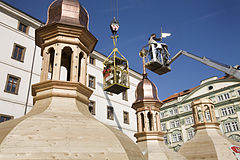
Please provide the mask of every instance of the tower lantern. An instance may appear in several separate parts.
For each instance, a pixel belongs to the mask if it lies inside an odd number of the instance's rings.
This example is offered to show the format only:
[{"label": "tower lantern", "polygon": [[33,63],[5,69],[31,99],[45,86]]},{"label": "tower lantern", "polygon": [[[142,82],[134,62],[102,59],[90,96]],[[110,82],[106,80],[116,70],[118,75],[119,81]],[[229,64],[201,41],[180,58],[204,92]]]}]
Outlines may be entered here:
[{"label": "tower lantern", "polygon": [[146,160],[155,160],[159,159],[164,160],[187,160],[183,156],[169,149],[164,143],[164,138],[165,133],[161,130],[160,119],[160,109],[163,104],[158,97],[158,91],[156,85],[151,81],[147,77],[145,66],[145,57],[146,55],[144,50],[141,50],[140,55],[143,59],[143,78],[137,86],[136,91],[136,99],[132,106],[132,108],[136,110],[137,122],[137,133],[133,136],[135,136],[137,140],[137,144],[143,153]]},{"label": "tower lantern", "polygon": [[75,82],[79,82],[86,85],[87,59],[88,55],[92,52],[98,40],[90,33],[88,29],[89,17],[88,13],[84,7],[79,4],[78,0],[57,0],[52,3],[49,7],[48,12],[48,17],[46,25],[36,30],[36,44],[42,48],[42,69],[40,79],[41,82],[48,80],[58,80]]},{"label": "tower lantern", "polygon": [[206,98],[202,98],[200,99],[194,100],[192,103],[192,109],[195,123],[193,127],[195,128],[195,134],[193,138],[187,142],[183,144],[179,151],[179,153],[183,155],[188,159],[194,160],[207,159],[230,160],[236,160],[236,157],[234,153],[230,149],[232,145],[236,145],[239,146],[239,143],[227,138],[227,137],[222,134],[219,127],[220,124],[218,123],[216,119],[214,105],[212,101],[210,99]]}]

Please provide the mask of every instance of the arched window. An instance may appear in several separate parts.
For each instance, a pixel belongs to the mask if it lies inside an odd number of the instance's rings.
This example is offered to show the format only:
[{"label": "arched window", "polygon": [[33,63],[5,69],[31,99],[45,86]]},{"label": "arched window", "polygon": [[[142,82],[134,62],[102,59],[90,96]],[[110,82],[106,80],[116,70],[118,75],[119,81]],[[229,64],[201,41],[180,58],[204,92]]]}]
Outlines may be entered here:
[{"label": "arched window", "polygon": [[72,55],[73,51],[72,51],[71,47],[64,47],[62,51],[61,64],[60,79],[60,80],[69,81],[70,81],[71,64]]},{"label": "arched window", "polygon": [[143,132],[145,127],[144,114],[143,113],[140,114],[141,117],[142,129]]},{"label": "arched window", "polygon": [[148,111],[147,118],[148,116],[149,126],[149,131],[152,131],[153,129],[153,122],[152,124],[153,120],[152,117],[153,119],[153,117],[151,113],[149,112]]},{"label": "arched window", "polygon": [[50,54],[50,58],[48,72],[48,79],[50,79],[51,81],[53,74],[54,61],[54,57],[55,51],[53,47],[52,47],[48,50],[48,54]]}]

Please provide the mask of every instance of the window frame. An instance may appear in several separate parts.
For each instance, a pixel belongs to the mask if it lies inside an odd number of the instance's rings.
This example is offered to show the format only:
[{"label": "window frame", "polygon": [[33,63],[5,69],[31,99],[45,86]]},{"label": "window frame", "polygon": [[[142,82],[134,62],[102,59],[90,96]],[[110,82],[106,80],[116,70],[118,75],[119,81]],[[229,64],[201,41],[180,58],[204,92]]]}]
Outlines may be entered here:
[{"label": "window frame", "polygon": [[[26,50],[26,47],[23,46],[16,43],[14,43],[12,53],[11,58],[15,60],[23,63],[24,61],[25,54]],[[17,59],[18,55],[15,59],[14,56],[14,55],[16,48],[17,47],[23,49],[22,53],[21,60]]]},{"label": "window frame", "polygon": [[230,94],[227,92],[228,93],[224,93],[217,96],[218,97],[218,101],[221,102],[227,100],[231,98]]},{"label": "window frame", "polygon": [[221,108],[221,112],[222,116],[226,116],[235,114],[236,112],[235,107],[233,106],[229,106],[227,107]]},{"label": "window frame", "polygon": [[172,142],[174,143],[178,142],[183,141],[182,136],[182,134],[180,133],[174,133],[176,134],[172,134]]},{"label": "window frame", "polygon": [[[114,108],[111,106],[107,106],[107,119],[110,120],[114,120]],[[111,113],[111,109],[112,109],[112,113]],[[112,114],[112,116],[110,115],[111,114]]]},{"label": "window frame", "polygon": [[89,64],[91,64],[95,66],[96,64],[96,59],[94,57],[90,56],[89,57]]},{"label": "window frame", "polygon": [[191,109],[191,104],[186,104],[188,105],[184,105],[184,112],[190,111]]},{"label": "window frame", "polygon": [[195,134],[194,130],[190,130],[187,132],[188,137],[188,141],[189,140],[193,138]]},{"label": "window frame", "polygon": [[89,107],[90,108],[90,104],[93,104],[92,108],[93,108],[91,113],[90,109],[89,108],[89,112],[93,115],[96,115],[96,109],[95,105],[96,107],[96,102],[91,100],[90,101],[88,108]]},{"label": "window frame", "polygon": [[161,125],[161,129],[162,131],[166,131],[166,123],[162,123]]},{"label": "window frame", "polygon": [[[130,124],[129,117],[129,112],[125,111],[123,111],[123,123],[126,124]],[[127,121],[125,121],[125,116],[127,116]]]},{"label": "window frame", "polygon": [[[95,85],[96,81],[96,77],[89,74],[88,77],[88,87],[93,88],[91,89],[96,89],[96,83]],[[93,77],[94,81],[93,79],[93,86],[94,87],[90,86],[90,77]]]},{"label": "window frame", "polygon": [[[18,31],[19,31],[23,33],[28,34],[29,32],[29,27],[30,29],[29,25],[27,25],[24,23],[20,21],[18,23],[18,28],[17,26]],[[26,27],[26,32],[24,32],[24,31],[20,29],[20,25],[22,25]]]},{"label": "window frame", "polygon": [[178,119],[176,120],[174,120],[170,122],[170,127],[172,128],[176,128],[181,127],[180,120]]},{"label": "window frame", "polygon": [[226,133],[232,132],[239,131],[239,126],[237,121],[231,121],[233,122],[228,122],[224,123],[225,134]]},{"label": "window frame", "polygon": [[[12,94],[18,95],[19,88],[21,79],[22,78],[9,74],[8,73],[6,81],[5,86],[4,92]],[[17,84],[16,85],[15,92],[8,91],[7,88],[10,76],[11,77],[15,79],[17,79]]]}]

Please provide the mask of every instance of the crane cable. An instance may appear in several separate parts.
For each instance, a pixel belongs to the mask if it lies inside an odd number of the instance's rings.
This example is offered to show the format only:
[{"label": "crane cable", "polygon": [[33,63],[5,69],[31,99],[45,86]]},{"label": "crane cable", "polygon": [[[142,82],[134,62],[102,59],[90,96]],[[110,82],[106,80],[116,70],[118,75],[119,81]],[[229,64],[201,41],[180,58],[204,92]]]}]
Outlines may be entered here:
[{"label": "crane cable", "polygon": [[119,15],[119,6],[118,8],[119,4],[118,5],[119,1],[117,0],[110,0],[110,4],[111,18],[115,17],[118,21]]}]

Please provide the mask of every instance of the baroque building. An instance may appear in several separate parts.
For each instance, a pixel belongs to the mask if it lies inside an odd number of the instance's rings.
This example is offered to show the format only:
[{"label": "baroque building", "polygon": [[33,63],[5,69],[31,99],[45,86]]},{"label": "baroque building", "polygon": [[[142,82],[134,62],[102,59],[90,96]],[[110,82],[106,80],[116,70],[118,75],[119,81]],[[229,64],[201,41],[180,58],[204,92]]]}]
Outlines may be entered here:
[{"label": "baroque building", "polygon": [[[41,48],[35,45],[35,30],[40,27],[46,24],[33,17],[15,8],[1,0],[0,1],[0,32],[2,36],[0,37],[2,44],[2,54],[0,58],[0,70],[1,74],[0,79],[0,122],[21,117],[30,111],[33,106],[33,101],[31,85],[40,81],[41,65],[42,65]],[[94,91],[90,98],[89,110],[94,117],[104,123],[119,129],[129,136],[132,140],[136,140],[133,136],[137,129],[136,126],[135,110],[131,108],[132,103],[134,102],[135,90],[138,83],[141,79],[142,75],[135,71],[130,69],[130,88],[128,91],[118,95],[109,93],[103,91],[103,78],[102,74],[103,66],[103,62],[107,57],[101,53],[95,50],[93,50],[86,59],[87,66],[86,85]],[[62,73],[59,79],[63,80],[67,76],[63,76],[67,71],[65,66],[61,66]],[[51,79],[51,72],[48,73],[48,79]],[[51,66],[49,70],[51,71]]]},{"label": "baroque building", "polygon": [[[240,112],[240,81],[234,78],[226,76],[221,78],[214,77],[201,81],[201,84],[198,86],[175,94],[162,101],[164,102],[160,112],[161,120],[161,129],[167,133],[165,137],[165,142],[169,147],[175,149],[177,152],[181,146],[186,142],[193,138],[195,134],[193,124],[194,126],[194,121],[193,114],[191,106],[192,101],[201,98],[208,98],[212,100],[215,107],[215,111],[216,119],[220,124],[219,128],[220,128],[221,133],[234,140],[238,142],[240,141],[239,120]],[[210,119],[210,114],[206,112],[206,119]]]},{"label": "baroque building", "polygon": [[179,153],[183,154],[187,159],[196,160],[206,159],[211,160],[234,160],[239,156],[236,156],[230,148],[233,144],[239,146],[239,143],[228,138],[221,133],[219,128],[219,124],[216,119],[215,113],[214,106],[213,102],[210,99],[206,98],[200,98],[202,99],[195,100],[191,103],[192,105],[191,107],[193,112],[194,122],[194,128],[196,133],[194,137],[189,141],[183,144],[183,145],[180,149]]}]

